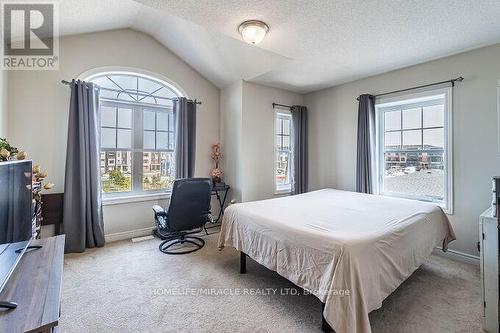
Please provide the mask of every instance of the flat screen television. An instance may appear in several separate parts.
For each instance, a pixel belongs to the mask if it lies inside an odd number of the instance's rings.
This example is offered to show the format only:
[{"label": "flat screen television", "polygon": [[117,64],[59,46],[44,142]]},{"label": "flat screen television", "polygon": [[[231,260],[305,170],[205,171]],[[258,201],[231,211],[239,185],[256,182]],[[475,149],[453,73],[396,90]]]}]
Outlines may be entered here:
[{"label": "flat screen television", "polygon": [[18,161],[0,162],[0,307],[3,308],[15,307],[16,303],[10,303],[6,300],[2,299],[1,293],[8,280],[32,239],[33,229],[32,170],[32,162],[27,160],[25,161]]}]

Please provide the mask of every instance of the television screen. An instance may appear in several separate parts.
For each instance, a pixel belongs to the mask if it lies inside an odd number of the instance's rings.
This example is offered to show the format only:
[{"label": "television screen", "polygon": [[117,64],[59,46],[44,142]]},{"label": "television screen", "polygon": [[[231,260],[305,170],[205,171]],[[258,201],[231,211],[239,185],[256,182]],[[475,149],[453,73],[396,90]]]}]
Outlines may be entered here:
[{"label": "television screen", "polygon": [[30,242],[33,233],[32,174],[32,161],[11,161],[11,162],[0,162],[0,292],[2,291],[8,279]]}]

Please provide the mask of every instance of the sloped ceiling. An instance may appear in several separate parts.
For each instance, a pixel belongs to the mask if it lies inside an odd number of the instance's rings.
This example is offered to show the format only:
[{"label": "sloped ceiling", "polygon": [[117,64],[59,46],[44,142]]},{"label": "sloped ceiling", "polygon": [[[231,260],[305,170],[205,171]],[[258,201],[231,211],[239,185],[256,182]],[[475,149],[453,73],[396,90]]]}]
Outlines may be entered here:
[{"label": "sloped ceiling", "polygon": [[[316,0],[148,0],[62,0],[60,4],[60,33],[65,35],[129,27],[151,35],[220,88],[239,79],[304,93],[442,57],[487,45],[500,42],[500,1],[496,0]],[[246,19],[260,19],[268,23],[271,29],[269,34],[259,46],[249,45],[241,41],[236,27]]]},{"label": "sloped ceiling", "polygon": [[216,85],[221,87],[240,79],[250,80],[266,73],[292,60],[291,59],[261,48],[258,48],[223,34],[213,28],[206,28],[181,18],[169,14],[165,11],[146,7],[142,7],[138,14],[132,28],[149,34],[176,54]]}]

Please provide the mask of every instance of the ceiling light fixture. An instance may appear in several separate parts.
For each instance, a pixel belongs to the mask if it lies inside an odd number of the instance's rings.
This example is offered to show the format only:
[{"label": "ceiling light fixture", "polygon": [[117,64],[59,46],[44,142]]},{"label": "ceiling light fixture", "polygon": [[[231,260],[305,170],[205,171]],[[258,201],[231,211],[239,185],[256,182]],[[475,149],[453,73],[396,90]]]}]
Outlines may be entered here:
[{"label": "ceiling light fixture", "polygon": [[269,30],[269,26],[265,23],[261,21],[257,20],[249,20],[240,24],[238,30],[242,36],[243,40],[248,43],[253,44],[258,44],[262,41]]}]

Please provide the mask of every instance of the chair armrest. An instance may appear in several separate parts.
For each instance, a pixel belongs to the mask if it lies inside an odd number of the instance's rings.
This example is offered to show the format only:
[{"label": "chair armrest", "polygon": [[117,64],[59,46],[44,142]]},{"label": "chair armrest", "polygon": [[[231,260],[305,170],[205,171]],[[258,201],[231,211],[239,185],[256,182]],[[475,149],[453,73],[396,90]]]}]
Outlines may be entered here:
[{"label": "chair armrest", "polygon": [[169,229],[167,212],[160,206],[156,205],[155,204],[152,208],[154,212],[154,217],[156,225],[156,231],[160,238],[164,239],[169,236],[168,235]]},{"label": "chair armrest", "polygon": [[152,208],[156,216],[157,215],[162,216],[166,216],[167,214],[165,210],[160,206],[156,205],[155,204]]}]

